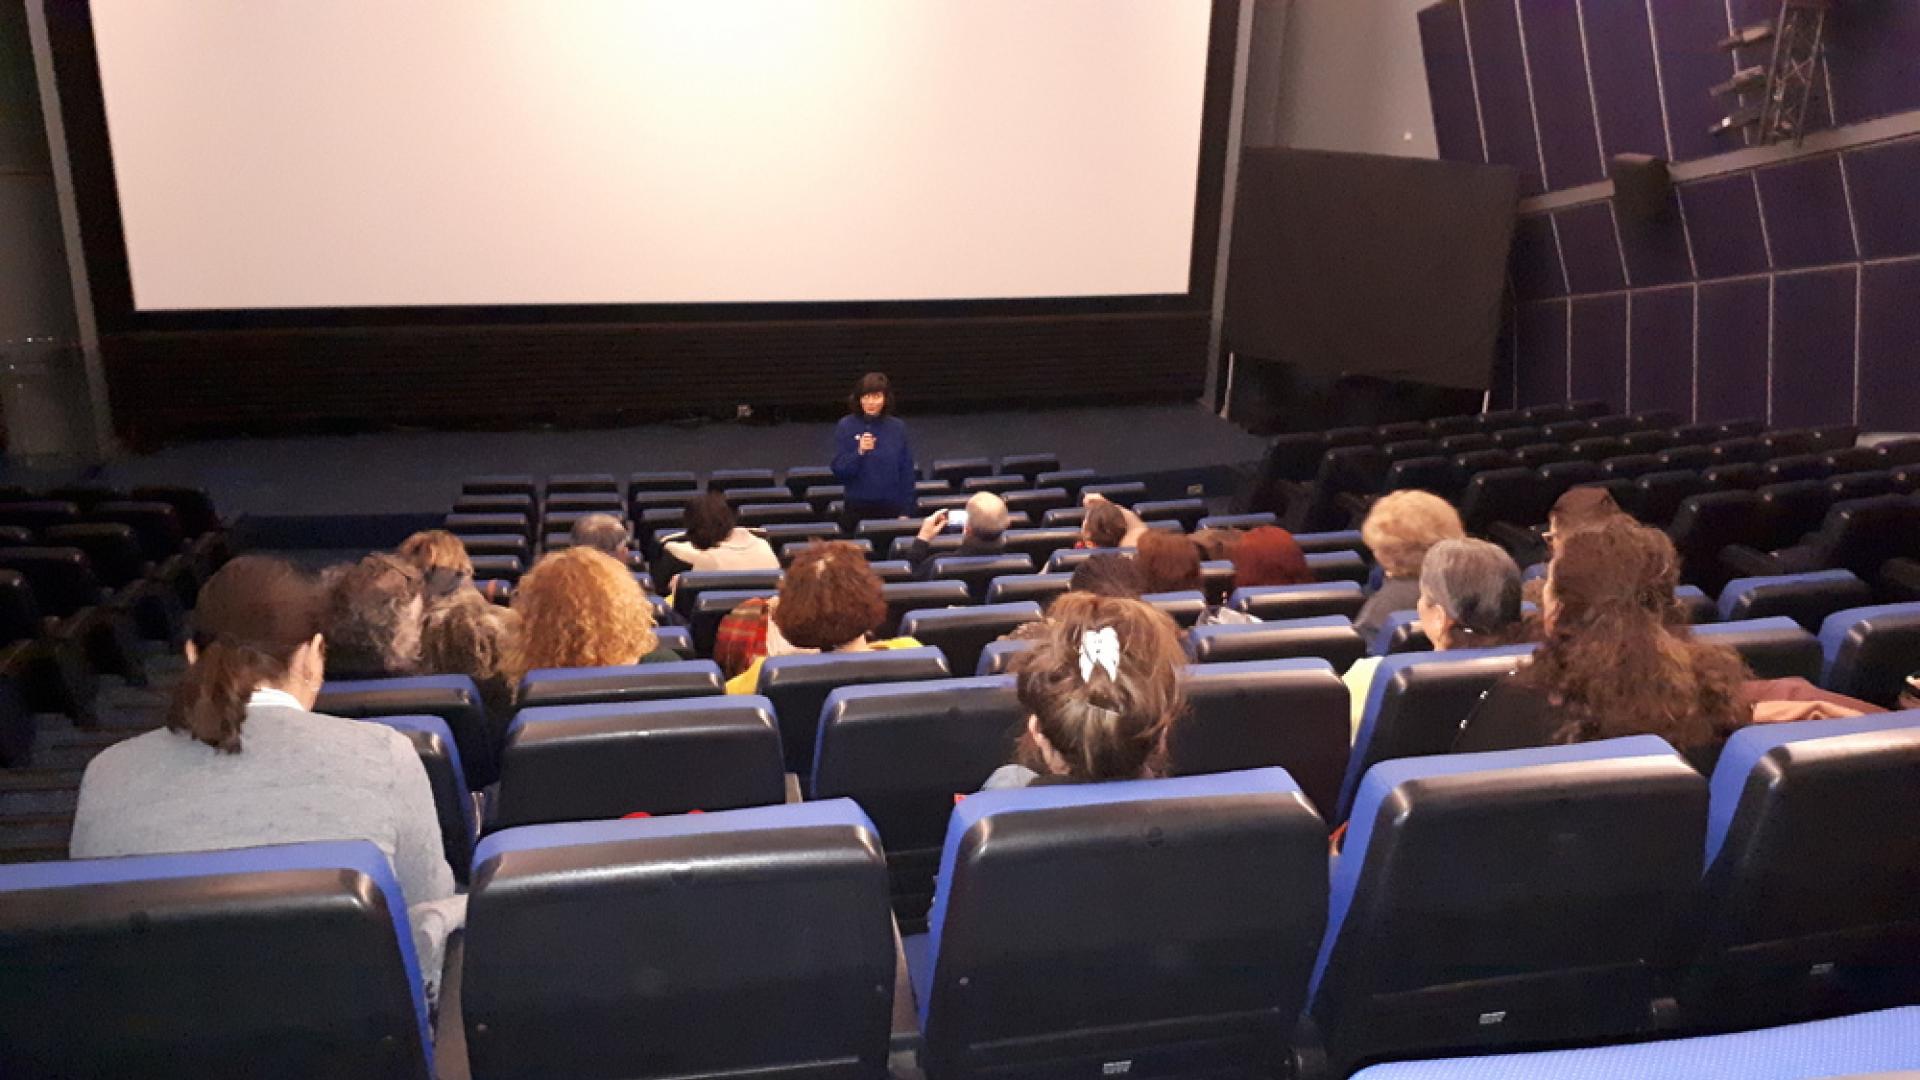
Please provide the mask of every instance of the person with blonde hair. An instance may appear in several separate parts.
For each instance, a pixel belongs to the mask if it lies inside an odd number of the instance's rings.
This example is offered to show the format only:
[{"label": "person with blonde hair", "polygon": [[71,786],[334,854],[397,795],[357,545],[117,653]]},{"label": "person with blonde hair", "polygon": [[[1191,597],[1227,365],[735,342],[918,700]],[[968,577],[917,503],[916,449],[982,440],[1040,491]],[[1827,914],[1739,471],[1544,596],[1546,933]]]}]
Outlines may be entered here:
[{"label": "person with blonde hair", "polygon": [[1018,698],[1029,715],[1012,763],[995,771],[982,789],[1151,778],[1164,775],[1167,734],[1186,708],[1180,678],[1186,659],[1172,619],[1144,602],[1070,591],[1053,601],[1045,629],[1032,648],[1013,659]]},{"label": "person with blonde hair", "polygon": [[1353,623],[1364,639],[1370,641],[1393,612],[1415,609],[1420,593],[1420,573],[1428,550],[1440,541],[1465,537],[1462,520],[1453,506],[1432,493],[1418,490],[1400,490],[1385,495],[1372,506],[1361,528],[1362,538],[1386,579],[1363,606]]},{"label": "person with blonde hair", "polygon": [[593,548],[574,547],[545,555],[520,581],[510,605],[521,621],[520,634],[509,649],[503,671],[509,683],[516,686],[528,671],[549,668],[602,667],[677,660],[679,655],[660,645],[654,630],[654,611],[633,575],[614,558]]}]

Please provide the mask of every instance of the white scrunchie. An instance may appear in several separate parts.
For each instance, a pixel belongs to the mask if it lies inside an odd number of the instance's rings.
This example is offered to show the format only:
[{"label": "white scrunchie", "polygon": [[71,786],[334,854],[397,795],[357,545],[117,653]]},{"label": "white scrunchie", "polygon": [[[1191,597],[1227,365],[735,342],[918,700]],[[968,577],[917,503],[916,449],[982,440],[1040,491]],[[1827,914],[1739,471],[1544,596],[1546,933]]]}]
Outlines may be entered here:
[{"label": "white scrunchie", "polygon": [[1083,682],[1089,681],[1096,667],[1104,669],[1110,679],[1117,680],[1120,660],[1120,645],[1117,633],[1111,626],[1084,632],[1080,644],[1079,670]]}]

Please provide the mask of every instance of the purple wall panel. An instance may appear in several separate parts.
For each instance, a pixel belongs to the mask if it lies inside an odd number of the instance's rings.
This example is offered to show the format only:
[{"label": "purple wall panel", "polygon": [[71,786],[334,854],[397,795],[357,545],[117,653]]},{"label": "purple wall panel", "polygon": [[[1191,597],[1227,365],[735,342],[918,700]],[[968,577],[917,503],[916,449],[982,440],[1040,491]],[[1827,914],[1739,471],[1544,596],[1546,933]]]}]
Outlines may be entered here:
[{"label": "purple wall panel", "polygon": [[1597,181],[1604,177],[1582,49],[1581,30],[1577,7],[1563,0],[1519,0],[1538,122],[1542,155],[1545,161],[1547,189],[1557,190]]},{"label": "purple wall panel", "polygon": [[1603,202],[1580,205],[1556,212],[1554,216],[1570,290],[1575,295],[1619,290],[1625,287],[1619,246],[1615,232],[1611,204]]},{"label": "purple wall panel", "polygon": [[1666,93],[1667,117],[1676,160],[1688,160],[1739,148],[1739,137],[1714,137],[1707,128],[1729,112],[1725,99],[1716,99],[1708,92],[1712,86],[1731,77],[1735,68],[1730,55],[1714,47],[1728,32],[1725,6],[1703,0],[1660,0],[1652,5],[1661,75]]},{"label": "purple wall panel", "polygon": [[1773,362],[1772,367],[1772,422],[1783,427],[1849,421],[1853,416],[1857,267],[1839,269],[1780,275],[1775,281]]},{"label": "purple wall panel", "polygon": [[1700,275],[1703,279],[1764,272],[1769,268],[1754,184],[1749,174],[1739,173],[1682,186],[1680,190]]},{"label": "purple wall panel", "polygon": [[1582,5],[1602,140],[1608,156],[1619,153],[1644,153],[1666,158],[1667,152],[1650,28],[1645,5],[1627,0],[1592,0]]},{"label": "purple wall panel", "polygon": [[1499,335],[1496,343],[1491,384],[1489,388],[1489,400],[1493,409],[1511,408],[1516,406],[1516,370],[1515,309],[1510,301],[1503,304],[1503,315]]},{"label": "purple wall panel", "polygon": [[1550,214],[1522,216],[1517,222],[1510,270],[1516,294],[1522,301],[1565,295],[1565,282]]},{"label": "purple wall panel", "polygon": [[1443,160],[1480,163],[1484,161],[1483,146],[1475,101],[1470,62],[1459,3],[1455,0],[1421,10],[1418,17],[1439,153]]},{"label": "purple wall panel", "polygon": [[1699,291],[1698,361],[1698,419],[1703,422],[1766,417],[1769,320],[1769,280],[1747,279],[1735,281],[1701,284]]},{"label": "purple wall panel", "polygon": [[1920,259],[1864,266],[1860,337],[1859,421],[1865,429],[1912,431],[1920,426]]},{"label": "purple wall panel", "polygon": [[1779,270],[1812,267],[1855,261],[1856,256],[1848,213],[1846,192],[1837,155],[1798,160],[1785,165],[1758,170],[1753,174],[1758,185],[1775,265]]},{"label": "purple wall panel", "polygon": [[1694,276],[1687,237],[1677,195],[1670,197],[1667,212],[1652,219],[1637,220],[1625,215],[1618,215],[1619,238],[1624,252],[1632,286],[1638,288],[1691,281]]},{"label": "purple wall panel", "polygon": [[1690,285],[1671,288],[1639,291],[1632,294],[1631,307],[1627,398],[1624,407],[1636,412],[1654,409],[1670,409],[1684,416],[1691,416],[1693,404],[1693,344],[1694,290]]},{"label": "purple wall panel", "polygon": [[1512,0],[1463,0],[1482,116],[1485,123],[1489,161],[1515,167],[1519,174],[1519,189],[1522,197],[1544,191],[1516,9]]},{"label": "purple wall panel", "polygon": [[1527,405],[1568,401],[1566,356],[1568,323],[1568,301],[1554,300],[1519,305],[1515,319],[1517,356],[1515,379],[1518,405]]},{"label": "purple wall panel", "polygon": [[1920,107],[1920,51],[1920,4],[1909,0],[1880,0],[1838,5],[1828,19],[1826,52],[1831,81],[1833,111],[1838,122],[1842,124]]},{"label": "purple wall panel", "polygon": [[1864,258],[1884,258],[1920,254],[1920,137],[1849,152],[1844,163],[1849,184]]},{"label": "purple wall panel", "polygon": [[1570,366],[1572,400],[1602,400],[1615,410],[1625,406],[1627,383],[1627,341],[1628,297],[1623,293],[1613,295],[1579,298],[1572,301],[1572,362]]}]

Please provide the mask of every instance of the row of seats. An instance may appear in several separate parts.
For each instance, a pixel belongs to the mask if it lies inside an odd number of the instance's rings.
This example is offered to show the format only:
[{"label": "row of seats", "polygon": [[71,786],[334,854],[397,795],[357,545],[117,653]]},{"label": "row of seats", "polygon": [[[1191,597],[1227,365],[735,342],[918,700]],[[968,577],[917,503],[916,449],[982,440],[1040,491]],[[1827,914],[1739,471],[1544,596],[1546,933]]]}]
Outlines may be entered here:
[{"label": "row of seats", "polygon": [[[895,938],[883,829],[848,799],[658,819],[530,826],[494,833],[478,849],[465,941],[441,995],[439,1045],[478,1076],[884,1076],[894,1048],[912,1049],[931,1080],[1099,1075],[1278,1075],[1323,1054],[1328,1076],[1383,1060],[1735,1030],[1920,1001],[1920,936],[1910,911],[1919,880],[1920,713],[1749,728],[1735,735],[1710,782],[1653,736],[1536,750],[1398,760],[1368,773],[1343,850],[1329,865],[1324,823],[1286,770],[982,792],[953,807],[939,845],[936,898],[926,932]],[[399,893],[375,847],[326,844],[0,868],[0,1066],[10,1075],[103,1075],[128,1061],[165,1060],[181,1074],[219,1076],[253,1074],[428,1077],[435,1052]]]},{"label": "row of seats", "polygon": [[[795,796],[855,798],[880,826],[891,851],[908,853],[896,874],[896,899],[906,920],[924,915],[930,877],[926,857],[955,794],[975,790],[1007,759],[1024,718],[1004,662],[1026,642],[1009,640],[983,649],[977,675],[953,666],[938,648],[769,659],[755,696],[723,696],[721,671],[709,661],[529,672],[497,763],[501,787],[487,806],[485,828],[762,805]],[[1389,654],[1372,681],[1356,738],[1351,732],[1349,694],[1334,662],[1322,657],[1239,659],[1227,648],[1233,635],[1264,632],[1252,626],[1204,628],[1194,634],[1198,661],[1183,677],[1190,708],[1169,746],[1170,769],[1178,775],[1285,766],[1330,825],[1346,819],[1365,771],[1385,761],[1445,752],[1482,693],[1531,647]],[[1803,677],[1832,689],[1892,707],[1920,642],[1920,603],[1859,609],[1830,616],[1817,639],[1784,616],[1698,626],[1701,636],[1734,647],[1761,678]],[[383,719],[412,738],[435,785],[450,863],[463,875],[480,826],[461,762],[495,760],[480,695],[463,675],[327,683],[317,708],[336,715]],[[1352,628],[1337,616],[1277,629],[1308,636]]]}]

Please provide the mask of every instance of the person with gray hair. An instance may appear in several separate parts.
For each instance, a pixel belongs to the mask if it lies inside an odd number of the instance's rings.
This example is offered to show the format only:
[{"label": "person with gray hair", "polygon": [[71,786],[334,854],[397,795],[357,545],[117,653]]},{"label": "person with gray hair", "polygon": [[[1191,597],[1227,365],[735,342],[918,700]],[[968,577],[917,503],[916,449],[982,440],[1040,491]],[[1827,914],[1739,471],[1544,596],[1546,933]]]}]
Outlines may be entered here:
[{"label": "person with gray hair", "polygon": [[593,548],[613,557],[624,565],[631,561],[629,551],[631,532],[623,521],[615,515],[603,513],[592,513],[577,519],[570,532],[572,546]]},{"label": "person with gray hair", "polygon": [[[1422,560],[1418,579],[1419,591],[1415,606],[1421,626],[1435,651],[1491,647],[1513,643],[1529,636],[1522,612],[1521,572],[1511,556],[1498,546],[1480,539],[1447,539],[1432,544]],[[1366,657],[1356,662],[1343,677],[1350,694],[1352,735],[1357,736],[1369,691],[1380,662],[1380,657]]]},{"label": "person with gray hair", "polygon": [[951,516],[947,510],[937,511],[924,520],[916,537],[906,548],[906,557],[921,576],[930,570],[932,555],[986,556],[1003,554],[1005,550],[1004,536],[1009,520],[1009,512],[1003,498],[997,494],[982,491],[972,495],[965,507],[966,520],[957,550],[934,552],[930,543],[946,528]]}]

